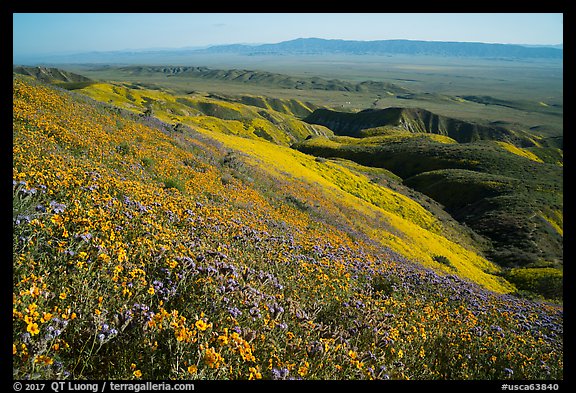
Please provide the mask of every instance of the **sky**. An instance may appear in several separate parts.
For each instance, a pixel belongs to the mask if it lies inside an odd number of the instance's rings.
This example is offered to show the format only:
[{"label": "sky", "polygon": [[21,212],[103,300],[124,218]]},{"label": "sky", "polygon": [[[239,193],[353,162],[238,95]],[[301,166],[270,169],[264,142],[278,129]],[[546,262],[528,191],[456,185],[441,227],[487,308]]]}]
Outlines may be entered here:
[{"label": "sky", "polygon": [[549,45],[563,43],[563,13],[557,13],[450,13],[446,14],[348,13],[197,13],[180,14],[160,13],[82,13],[13,13],[13,56],[55,53],[74,53],[96,51],[115,51],[131,49],[201,47],[225,44],[246,43],[250,44],[273,43],[299,38],[315,38],[356,40],[376,40],[399,39]]}]

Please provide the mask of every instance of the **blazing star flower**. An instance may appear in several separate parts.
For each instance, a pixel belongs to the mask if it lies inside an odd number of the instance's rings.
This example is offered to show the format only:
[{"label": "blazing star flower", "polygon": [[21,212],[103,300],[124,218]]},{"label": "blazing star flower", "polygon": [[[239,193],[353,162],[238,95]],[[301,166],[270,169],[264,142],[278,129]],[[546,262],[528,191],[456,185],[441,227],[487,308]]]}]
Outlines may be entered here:
[{"label": "blazing star flower", "polygon": [[275,380],[282,380],[287,378],[289,374],[289,370],[287,368],[283,368],[277,369],[278,368],[273,368],[272,371],[272,378]]},{"label": "blazing star flower", "polygon": [[66,208],[66,206],[65,204],[61,204],[54,201],[51,201],[50,203],[50,207],[51,207],[54,214],[58,214],[63,213]]},{"label": "blazing star flower", "polygon": [[242,313],[238,308],[234,307],[230,307],[229,306],[228,311],[234,318],[236,318],[241,315],[242,315]]}]

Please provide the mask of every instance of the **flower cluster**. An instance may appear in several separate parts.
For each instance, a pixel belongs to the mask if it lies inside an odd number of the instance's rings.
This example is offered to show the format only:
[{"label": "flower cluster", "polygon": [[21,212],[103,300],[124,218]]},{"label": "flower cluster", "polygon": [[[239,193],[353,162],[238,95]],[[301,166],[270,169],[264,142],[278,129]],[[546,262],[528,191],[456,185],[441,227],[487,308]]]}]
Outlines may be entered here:
[{"label": "flower cluster", "polygon": [[287,183],[277,182],[254,168],[250,182],[231,177],[222,182],[225,170],[216,158],[225,158],[221,145],[203,134],[172,132],[170,128],[51,87],[14,79],[13,190],[13,375],[17,378],[129,379],[133,378],[170,379],[210,378],[219,379],[561,379],[563,375],[563,308],[491,292],[454,275],[439,274],[363,237],[344,231],[345,213],[332,222],[317,217],[337,215],[311,188],[294,179],[292,191],[314,208],[307,209],[283,195]]}]

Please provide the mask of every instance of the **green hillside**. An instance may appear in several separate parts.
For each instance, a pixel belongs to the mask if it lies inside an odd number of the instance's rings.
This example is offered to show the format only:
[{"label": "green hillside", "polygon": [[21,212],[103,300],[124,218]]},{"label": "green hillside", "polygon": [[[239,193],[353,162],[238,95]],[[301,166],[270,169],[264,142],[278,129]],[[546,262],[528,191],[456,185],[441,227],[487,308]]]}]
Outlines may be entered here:
[{"label": "green hillside", "polygon": [[175,78],[197,78],[207,80],[226,81],[265,86],[278,87],[286,89],[338,91],[363,92],[372,92],[396,94],[410,93],[407,89],[391,83],[371,81],[364,81],[356,83],[337,79],[327,79],[316,77],[297,77],[264,71],[234,69],[230,70],[212,69],[206,67],[142,66],[129,66],[120,68],[116,70],[129,77],[135,76],[145,78],[160,76]]},{"label": "green hillside", "polygon": [[84,87],[90,85],[93,81],[89,78],[79,74],[52,67],[37,67],[15,66],[13,68],[13,73],[24,75],[31,76],[44,82],[55,84],[65,87]]},{"label": "green hillside", "polygon": [[[333,136],[329,129],[286,120],[287,113],[205,97],[175,97],[166,92],[100,83],[70,92],[18,75],[13,83],[13,378],[17,379],[126,380],[207,379],[503,379],[542,380],[563,379],[563,306],[510,296],[517,289],[511,281],[530,291],[540,285],[513,271],[507,272],[480,255],[474,236],[445,214],[433,213],[439,207],[432,201],[420,205],[421,194],[410,194],[396,173],[348,161],[316,158],[289,147],[290,141],[320,133],[308,142]],[[274,142],[251,130],[261,118]],[[262,110],[285,122],[286,130],[257,114]],[[454,141],[426,138],[426,142],[451,147]],[[512,157],[540,164],[506,151]]]},{"label": "green hillside", "polygon": [[[367,110],[356,113],[348,113],[319,109],[305,119],[311,123],[325,125],[338,134],[354,137],[313,138],[293,145],[301,151],[323,157],[336,157],[349,159],[361,164],[386,169],[401,177],[405,185],[427,195],[444,206],[445,210],[454,218],[490,240],[492,245],[485,253],[490,259],[506,267],[526,267],[530,273],[532,266],[553,266],[557,270],[540,270],[544,276],[561,274],[563,259],[563,232],[562,151],[555,143],[524,130],[506,128],[502,126],[482,125],[439,116],[424,110],[389,108],[381,110]],[[560,281],[548,281],[550,288],[529,286],[541,295],[549,297],[552,292],[561,297]],[[431,136],[436,134],[452,138],[442,140]]]},{"label": "green hillside", "polygon": [[[332,137],[317,137],[293,145],[300,151],[322,157],[337,157],[352,160],[363,165],[387,169],[403,179],[404,184],[429,196],[444,206],[453,217],[491,240],[494,246],[487,254],[495,261],[504,266],[521,266],[544,261],[562,265],[562,217],[563,203],[562,180],[563,167],[557,164],[563,155],[554,148],[541,148],[537,150],[516,147],[508,143],[485,141],[470,143],[458,143],[448,140],[435,140],[430,134],[401,131],[394,132],[388,131],[388,135],[360,138]],[[541,154],[546,150],[550,155]]]},{"label": "green hillside", "polygon": [[327,109],[317,109],[304,120],[310,123],[327,126],[337,134],[358,137],[367,136],[365,130],[385,126],[403,129],[415,133],[431,133],[447,136],[461,143],[475,142],[481,140],[495,140],[507,142],[524,147],[542,146],[539,142],[534,140],[534,136],[521,130],[515,130],[495,124],[482,124],[453,118],[435,114],[427,110],[416,108],[409,108],[391,107],[384,109],[369,109],[354,113],[340,112]]},{"label": "green hillside", "polygon": [[[257,111],[252,105],[244,105],[229,98],[224,101],[213,95],[201,96],[177,97],[167,91],[131,88],[124,85],[100,83],[79,91],[100,100],[133,109],[138,108],[163,120],[174,124],[173,129],[179,133],[188,126],[217,140],[227,147],[242,152],[251,165],[266,168],[271,175],[282,178],[299,179],[315,187],[321,187],[316,193],[329,201],[337,200],[348,213],[344,220],[356,231],[367,234],[373,240],[418,261],[426,266],[457,272],[492,289],[508,291],[507,283],[502,286],[502,279],[493,275],[499,271],[480,256],[476,255],[481,247],[472,237],[477,236],[461,228],[454,220],[443,215],[444,224],[416,200],[371,182],[369,177],[352,173],[347,169],[328,163],[319,163],[280,145],[289,146],[293,140],[302,140],[316,134],[333,135],[330,130],[322,126],[311,125],[281,114],[271,109]],[[434,259],[435,255],[444,253],[454,261],[454,267],[448,268]],[[438,135],[429,135],[432,139],[450,142],[449,138]],[[381,225],[394,230],[382,232]],[[264,120],[273,116],[279,121]],[[473,249],[467,251],[462,246]]]},{"label": "green hillside", "polygon": [[[281,158],[285,153],[268,144],[248,149],[242,139],[238,142],[223,141],[221,133],[254,139],[292,147],[317,156],[349,159],[366,167],[385,168],[401,178],[402,194],[420,205],[422,212],[411,214],[411,221],[429,232],[431,228],[416,217],[432,215],[445,223],[440,233],[452,242],[469,246],[505,268],[529,267],[536,263],[561,269],[563,261],[562,232],[562,150],[548,145],[548,140],[520,129],[512,130],[500,125],[485,125],[439,116],[425,110],[394,108],[347,113],[322,109],[301,101],[260,96],[191,93],[183,96],[157,86],[153,89],[137,83],[99,83],[77,90],[94,98],[169,122],[176,131],[187,125],[198,130],[210,130],[211,136],[252,157],[259,157],[257,150],[267,150],[266,159],[254,163],[269,168],[291,162],[291,157]],[[407,235],[412,230],[402,229],[403,241],[374,233],[378,242],[419,261],[427,266],[439,266],[428,246],[433,242],[426,236]],[[388,193],[388,187],[375,188],[371,184],[368,191],[358,192],[358,185],[351,189],[353,181],[339,182],[337,187],[369,204],[385,210],[394,205],[376,202]],[[478,191],[495,181],[484,181],[480,173],[503,178],[506,184],[512,179],[518,179],[497,195]],[[421,176],[432,171],[453,169],[468,171],[464,182],[446,179],[427,181],[434,176]],[[372,224],[358,230],[372,233],[379,224]],[[427,203],[425,195],[442,205],[439,209]],[[478,281],[478,274],[470,270],[466,275]],[[465,192],[479,197],[473,201],[466,199]],[[285,167],[282,173],[292,175],[293,167]],[[418,248],[410,245],[415,239],[420,239]],[[354,205],[353,211],[365,210]],[[304,122],[297,118],[307,114]],[[331,197],[348,199],[348,195]],[[336,136],[333,132],[341,134],[354,137]],[[187,74],[190,70],[175,73]],[[366,217],[357,220],[365,223]]]}]

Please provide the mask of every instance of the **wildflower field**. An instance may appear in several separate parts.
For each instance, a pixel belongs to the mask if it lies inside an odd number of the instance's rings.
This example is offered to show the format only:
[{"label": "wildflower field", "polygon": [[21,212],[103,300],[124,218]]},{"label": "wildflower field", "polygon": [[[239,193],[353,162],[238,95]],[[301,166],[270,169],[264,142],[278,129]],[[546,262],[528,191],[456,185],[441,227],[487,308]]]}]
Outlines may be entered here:
[{"label": "wildflower field", "polygon": [[[563,380],[563,306],[525,300],[510,295],[513,285],[494,278],[484,286],[467,279],[463,262],[454,272],[420,264],[376,240],[387,228],[364,233],[345,218],[355,205],[331,203],[306,182],[282,174],[282,166],[260,169],[246,156],[251,150],[226,134],[212,136],[210,130],[177,129],[153,117],[142,116],[22,77],[13,78],[13,375],[15,379],[404,379],[494,379]],[[260,162],[273,166],[259,145]],[[418,224],[439,231],[431,218]],[[335,172],[326,170],[325,176],[337,182]],[[324,187],[319,177],[315,187]]]}]

